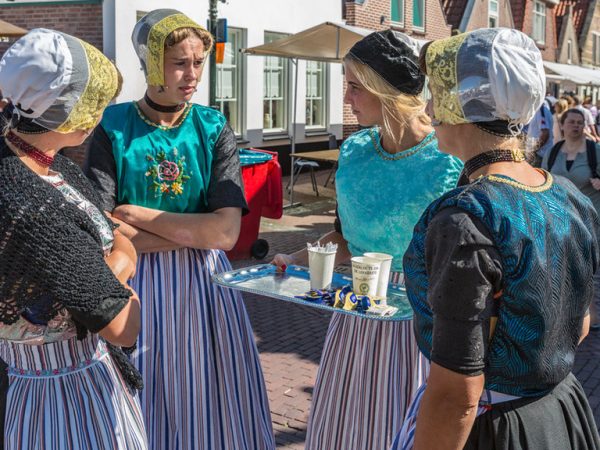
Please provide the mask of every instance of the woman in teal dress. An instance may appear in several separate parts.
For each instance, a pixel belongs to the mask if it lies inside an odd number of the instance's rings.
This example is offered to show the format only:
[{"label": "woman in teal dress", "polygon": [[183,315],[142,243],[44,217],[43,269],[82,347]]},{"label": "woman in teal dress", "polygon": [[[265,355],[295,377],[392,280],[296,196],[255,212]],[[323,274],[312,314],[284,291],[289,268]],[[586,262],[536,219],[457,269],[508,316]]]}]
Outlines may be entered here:
[{"label": "woman in teal dress", "polygon": [[140,255],[136,277],[131,282],[142,300],[142,328],[135,360],[146,384],[141,399],[151,449],[273,449],[275,445],[263,376],[251,328],[241,297],[232,291],[211,284],[211,274],[231,269],[223,250],[232,248],[238,237],[242,212],[246,210],[235,137],[224,116],[214,109],[190,103],[212,44],[212,38],[208,32],[178,11],[162,9],[149,13],[138,22],[133,33],[133,42],[147,77],[148,87],[144,99],[108,108],[91,144],[93,149],[86,164],[87,173],[96,183],[113,218],[124,234],[130,237]]},{"label": "woman in teal dress", "polygon": [[[458,160],[438,151],[437,140],[424,109],[425,105],[420,95],[425,80],[418,70],[415,42],[403,34],[391,31],[372,33],[355,45],[344,59],[345,76],[348,86],[345,98],[362,126],[368,127],[350,136],[342,145],[336,179],[338,214],[335,230],[320,238],[321,243],[330,241],[338,243],[337,264],[349,261],[350,257],[369,252],[387,253],[393,256],[391,282],[402,282],[402,257],[407,246],[414,226],[427,204],[455,186],[462,167]],[[386,450],[402,424],[405,412],[412,395],[425,379],[427,366],[420,356],[413,336],[412,321],[400,322],[375,321],[335,313],[330,324],[316,382],[308,426],[307,449],[348,450]],[[307,263],[306,249],[291,255],[277,255],[273,262],[278,266]]]}]

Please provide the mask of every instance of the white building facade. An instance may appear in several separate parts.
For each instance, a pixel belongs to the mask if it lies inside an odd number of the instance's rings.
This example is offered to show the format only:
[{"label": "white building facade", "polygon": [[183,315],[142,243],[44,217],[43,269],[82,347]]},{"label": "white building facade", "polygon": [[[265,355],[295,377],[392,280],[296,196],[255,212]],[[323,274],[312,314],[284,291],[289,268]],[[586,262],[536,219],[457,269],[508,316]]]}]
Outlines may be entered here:
[{"label": "white building facade", "polygon": [[[297,66],[287,58],[250,56],[241,53],[240,49],[260,45],[286,35],[292,34],[326,21],[342,22],[341,2],[337,0],[258,0],[228,0],[227,4],[218,3],[218,18],[226,18],[228,23],[228,40],[223,63],[217,65],[217,103],[228,119],[242,146],[262,148],[290,145],[290,133],[295,132],[296,144],[310,144],[325,149],[330,134],[342,139],[343,74],[341,65],[299,60]],[[122,102],[142,98],[145,88],[144,77],[130,39],[135,22],[148,11],[159,8],[173,8],[181,11],[202,25],[207,24],[209,0],[170,0],[103,0],[103,28],[104,52],[115,60],[124,77],[123,90],[117,101]],[[192,101],[205,105],[209,103],[209,72],[206,64],[202,82]],[[298,73],[297,99],[294,125],[294,82],[297,69]]]}]

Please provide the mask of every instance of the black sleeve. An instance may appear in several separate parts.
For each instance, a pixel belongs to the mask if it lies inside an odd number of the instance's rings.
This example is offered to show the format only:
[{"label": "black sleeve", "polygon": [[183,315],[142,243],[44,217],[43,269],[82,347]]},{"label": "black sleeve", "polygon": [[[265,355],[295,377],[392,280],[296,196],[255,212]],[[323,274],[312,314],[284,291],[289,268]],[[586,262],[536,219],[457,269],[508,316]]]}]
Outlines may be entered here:
[{"label": "black sleeve", "polygon": [[84,163],[83,170],[92,183],[102,199],[102,206],[105,211],[111,211],[116,207],[117,191],[117,181],[116,166],[112,149],[112,142],[100,124],[95,129],[87,149],[86,159]]},{"label": "black sleeve", "polygon": [[13,283],[4,283],[2,293],[8,288],[10,295],[2,298],[10,298],[11,290],[20,289],[19,284],[33,287],[35,292],[47,294],[68,310],[76,321],[92,332],[98,332],[111,322],[130,300],[131,292],[120,283],[105,262],[102,250],[99,244],[85,228],[65,221],[65,216],[54,214],[47,217],[33,211],[25,211],[21,216],[14,216],[9,225],[13,233],[4,241],[3,257],[10,257],[12,265],[5,265],[0,268],[0,277],[4,280],[21,280],[16,283],[16,288],[12,289]]},{"label": "black sleeve", "polygon": [[235,134],[229,125],[226,123],[215,145],[214,155],[211,172],[211,177],[208,190],[208,207],[210,212],[227,207],[234,207],[241,208],[243,216],[249,212],[244,193],[244,189],[241,174],[239,154],[237,147]]},{"label": "black sleeve", "polygon": [[473,376],[481,374],[484,368],[490,334],[490,319],[495,313],[494,294],[501,290],[502,282],[502,265],[500,255],[489,232],[477,218],[457,208],[446,208],[435,216],[428,227],[425,252],[429,284],[427,296],[433,312],[433,336],[431,360],[447,369],[463,374]]},{"label": "black sleeve", "polygon": [[336,203],[335,213],[335,217],[336,215],[334,222],[334,230],[339,233],[343,236],[342,226],[339,214],[337,201]]}]

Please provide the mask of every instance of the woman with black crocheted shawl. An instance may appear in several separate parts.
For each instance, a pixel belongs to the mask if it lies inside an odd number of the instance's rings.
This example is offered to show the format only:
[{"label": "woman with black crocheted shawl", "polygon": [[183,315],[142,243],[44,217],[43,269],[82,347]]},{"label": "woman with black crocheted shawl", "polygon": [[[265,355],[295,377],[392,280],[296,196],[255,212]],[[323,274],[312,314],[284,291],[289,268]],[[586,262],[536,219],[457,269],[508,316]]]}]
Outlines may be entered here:
[{"label": "woman with black crocheted shawl", "polygon": [[99,206],[101,201],[77,166],[57,153],[63,147],[80,145],[98,122],[104,109],[120,89],[120,78],[115,66],[94,47],[69,35],[45,29],[36,29],[17,41],[5,54],[0,63],[0,89],[11,104],[5,110],[4,139],[0,138],[0,318],[0,357],[7,362],[9,382],[4,433],[6,449],[147,449],[147,439],[135,390],[142,388],[140,376],[119,347],[133,347],[139,331],[140,304],[136,294],[125,284],[135,271],[136,252],[127,238],[115,231]]}]

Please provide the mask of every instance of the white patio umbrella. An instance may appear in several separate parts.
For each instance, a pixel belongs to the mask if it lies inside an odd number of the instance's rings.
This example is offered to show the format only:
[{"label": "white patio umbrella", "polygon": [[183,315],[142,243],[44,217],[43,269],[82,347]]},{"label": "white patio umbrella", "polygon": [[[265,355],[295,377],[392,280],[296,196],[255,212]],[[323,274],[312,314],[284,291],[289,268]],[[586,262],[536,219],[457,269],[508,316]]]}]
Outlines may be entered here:
[{"label": "white patio umbrella", "polygon": [[[259,56],[272,56],[290,58],[296,67],[294,87],[294,101],[291,137],[291,153],[295,153],[295,130],[297,103],[298,75],[297,61],[300,59],[317,61],[341,63],[342,59],[351,47],[365,36],[373,32],[373,30],[366,29],[333,22],[325,22],[319,25],[269,43],[241,50],[244,53]],[[290,206],[293,206],[293,184],[294,170],[292,157],[290,179]]]}]

